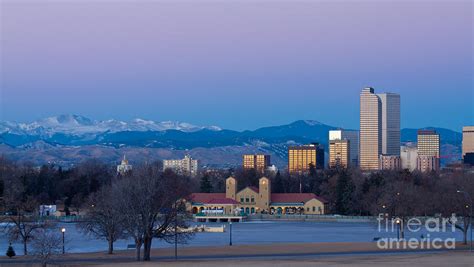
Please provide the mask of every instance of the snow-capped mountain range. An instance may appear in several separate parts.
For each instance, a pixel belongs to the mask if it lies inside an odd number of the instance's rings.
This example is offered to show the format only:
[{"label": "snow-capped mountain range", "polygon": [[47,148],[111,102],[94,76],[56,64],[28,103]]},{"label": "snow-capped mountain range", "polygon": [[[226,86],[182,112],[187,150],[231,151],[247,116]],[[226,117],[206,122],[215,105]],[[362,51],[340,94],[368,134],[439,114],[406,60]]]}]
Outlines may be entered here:
[{"label": "snow-capped mountain range", "polygon": [[184,122],[168,121],[158,122],[150,120],[146,120],[137,118],[127,122],[113,119],[100,121],[101,120],[94,120],[78,115],[59,115],[38,120],[30,123],[0,122],[0,134],[7,133],[22,135],[32,135],[49,136],[60,133],[61,134],[75,135],[98,134],[107,132],[111,133],[129,131],[157,131],[176,130],[184,132],[194,132],[206,129],[214,131],[221,131],[222,129],[216,126],[198,126]]},{"label": "snow-capped mountain range", "polygon": [[[191,153],[193,157],[201,159],[204,164],[239,165],[242,153],[263,153],[272,155],[272,162],[284,165],[287,160],[287,147],[291,145],[318,142],[327,147],[328,139],[328,131],[339,128],[313,120],[300,120],[284,125],[262,127],[255,130],[235,131],[212,126],[198,126],[187,123],[177,122],[158,122],[140,119],[135,119],[128,122],[113,119],[109,120],[99,121],[76,115],[60,115],[39,120],[29,123],[0,122],[0,157],[4,155],[13,160],[29,162],[40,165],[46,162],[55,162],[63,166],[69,166],[88,158],[97,158],[109,161],[114,161],[125,153],[139,161],[164,158],[181,157],[183,153]],[[438,128],[432,128],[439,132],[442,145],[441,150],[442,155],[460,155],[462,134],[448,129]],[[417,129],[401,129],[401,142],[411,142],[416,141]]]}]

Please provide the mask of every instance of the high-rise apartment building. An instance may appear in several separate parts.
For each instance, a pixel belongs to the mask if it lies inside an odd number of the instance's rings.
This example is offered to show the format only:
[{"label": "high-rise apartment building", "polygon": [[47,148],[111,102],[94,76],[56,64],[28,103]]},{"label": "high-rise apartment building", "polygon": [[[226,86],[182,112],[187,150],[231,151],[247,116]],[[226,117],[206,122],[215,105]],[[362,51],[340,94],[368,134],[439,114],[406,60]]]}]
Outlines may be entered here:
[{"label": "high-rise apartment building", "polygon": [[467,153],[474,153],[474,126],[464,126],[462,132],[462,152],[463,160]]},{"label": "high-rise apartment building", "polygon": [[311,145],[293,146],[288,146],[288,169],[289,173],[303,173],[309,171],[311,165],[315,166],[318,169],[324,169],[324,148],[318,144],[309,144]]},{"label": "high-rise apartment building", "polygon": [[400,156],[392,155],[381,155],[379,161],[379,169],[382,170],[397,170],[401,169],[401,160]]},{"label": "high-rise apartment building", "polygon": [[271,165],[270,160],[270,155],[258,154],[245,154],[247,155],[243,155],[243,168],[246,169],[254,169],[257,171],[262,173]]},{"label": "high-rise apartment building", "polygon": [[434,156],[439,157],[440,153],[440,141],[439,134],[435,133],[437,132],[433,130],[419,130],[417,134],[417,142],[418,154],[421,156]]},{"label": "high-rise apartment building", "polygon": [[439,161],[440,151],[440,138],[436,131],[432,130],[419,130],[417,136],[417,146],[418,152],[417,169],[421,171],[429,171],[432,167],[434,171],[439,170],[440,165]]},{"label": "high-rise apartment building", "polygon": [[178,160],[163,160],[163,170],[170,169],[177,173],[192,176],[196,176],[198,172],[198,161],[194,159],[192,159],[189,155],[185,155],[184,159]]},{"label": "high-rise apartment building", "polygon": [[340,140],[348,140],[349,142],[349,159],[350,157],[349,165],[356,166],[358,166],[359,150],[359,131],[353,130],[333,130],[329,131],[329,141]]},{"label": "high-rise apartment building", "polygon": [[350,164],[350,141],[348,140],[333,140],[329,141],[329,167],[332,168],[340,167],[341,168],[347,168]]},{"label": "high-rise apartment building", "polygon": [[376,95],[380,98],[381,104],[381,121],[382,125],[381,127],[382,149],[381,153],[384,155],[391,155],[400,156],[400,141],[401,137],[400,130],[400,95],[392,93],[382,93]]},{"label": "high-rise apartment building", "polygon": [[365,87],[360,94],[360,130],[359,165],[362,170],[377,170],[379,167],[379,156],[382,152],[382,107],[380,99],[374,92],[374,89],[370,87]]},{"label": "high-rise apartment building", "polygon": [[421,171],[422,172],[426,172],[435,171],[439,170],[440,166],[439,159],[438,157],[434,156],[419,155],[417,158],[417,170]]}]

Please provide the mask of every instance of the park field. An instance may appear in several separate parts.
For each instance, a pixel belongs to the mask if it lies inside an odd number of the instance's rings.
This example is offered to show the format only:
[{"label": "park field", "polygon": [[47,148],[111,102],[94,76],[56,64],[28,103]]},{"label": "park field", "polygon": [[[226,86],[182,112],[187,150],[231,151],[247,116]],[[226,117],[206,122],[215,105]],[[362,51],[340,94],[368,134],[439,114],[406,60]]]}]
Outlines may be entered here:
[{"label": "park field", "polygon": [[[359,266],[441,266],[474,266],[474,253],[470,253],[465,246],[458,244],[456,250],[414,250],[404,249],[382,250],[377,247],[375,243],[353,243],[307,243],[248,245],[209,247],[197,247],[179,248],[177,261],[174,257],[174,248],[161,248],[153,249],[151,262],[134,262],[135,250],[118,251],[113,255],[108,255],[103,252],[69,254],[56,258],[52,264],[56,266],[82,266],[86,265],[103,266],[210,266],[338,266],[342,265]],[[26,257],[21,256],[14,259],[9,259],[5,257],[0,257],[0,266],[34,266],[35,260],[30,256]]]}]

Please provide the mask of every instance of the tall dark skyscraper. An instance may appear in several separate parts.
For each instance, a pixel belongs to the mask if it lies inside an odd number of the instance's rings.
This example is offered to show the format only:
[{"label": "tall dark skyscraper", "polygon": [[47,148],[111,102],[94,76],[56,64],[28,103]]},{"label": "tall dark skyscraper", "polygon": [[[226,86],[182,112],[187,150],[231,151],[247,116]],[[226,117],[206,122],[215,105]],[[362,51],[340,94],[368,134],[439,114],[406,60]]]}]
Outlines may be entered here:
[{"label": "tall dark skyscraper", "polygon": [[381,135],[382,133],[382,149],[381,153],[384,155],[389,155],[400,156],[400,141],[401,137],[400,128],[400,95],[392,93],[380,93],[382,94],[377,94],[381,101],[382,111],[381,115],[382,128]]}]

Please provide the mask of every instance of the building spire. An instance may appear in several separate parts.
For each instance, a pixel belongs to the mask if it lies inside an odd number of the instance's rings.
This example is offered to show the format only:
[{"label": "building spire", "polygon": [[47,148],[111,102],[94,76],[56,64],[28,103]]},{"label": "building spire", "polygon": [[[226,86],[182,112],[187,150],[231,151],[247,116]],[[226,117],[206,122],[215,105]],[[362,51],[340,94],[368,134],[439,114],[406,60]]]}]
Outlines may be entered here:
[{"label": "building spire", "polygon": [[126,173],[131,171],[133,166],[129,165],[127,158],[126,160],[126,156],[124,153],[123,158],[123,159],[120,165],[117,166],[117,173],[122,174],[120,175],[125,175]]}]

